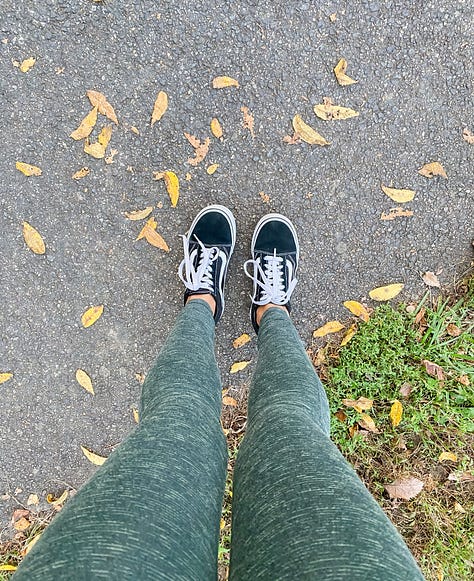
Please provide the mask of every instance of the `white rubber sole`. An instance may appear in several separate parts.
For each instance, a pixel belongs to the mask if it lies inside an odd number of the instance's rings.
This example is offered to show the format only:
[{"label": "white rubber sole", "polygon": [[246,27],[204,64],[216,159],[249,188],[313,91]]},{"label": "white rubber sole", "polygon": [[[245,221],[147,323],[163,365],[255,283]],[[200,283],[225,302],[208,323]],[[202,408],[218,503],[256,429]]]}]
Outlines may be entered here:
[{"label": "white rubber sole", "polygon": [[262,226],[268,222],[276,220],[281,222],[288,226],[293,235],[295,239],[296,245],[297,260],[299,260],[299,250],[300,250],[298,238],[295,227],[291,221],[285,216],[281,214],[277,213],[271,213],[262,217],[257,224],[254,231],[251,244],[251,248],[252,258],[254,252],[256,239]]}]

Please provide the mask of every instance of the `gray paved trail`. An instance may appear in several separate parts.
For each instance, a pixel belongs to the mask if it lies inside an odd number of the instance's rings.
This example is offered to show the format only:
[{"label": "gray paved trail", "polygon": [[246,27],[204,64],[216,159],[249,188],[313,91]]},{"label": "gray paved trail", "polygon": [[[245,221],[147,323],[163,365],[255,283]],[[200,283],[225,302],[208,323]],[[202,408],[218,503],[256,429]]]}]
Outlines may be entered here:
[{"label": "gray paved trail", "polygon": [[[22,488],[17,499],[82,484],[95,468],[81,454],[80,444],[106,454],[134,427],[130,408],[138,403],[140,386],[134,374],[148,370],[181,305],[182,289],[175,272],[182,255],[180,238],[197,210],[209,203],[227,204],[236,214],[239,238],[229,277],[227,309],[219,328],[217,349],[225,387],[247,384],[253,365],[238,375],[228,376],[231,361],[256,357],[255,341],[235,353],[230,340],[250,329],[247,300],[249,286],[241,270],[254,224],[262,214],[273,210],[289,214],[299,230],[302,248],[300,279],[294,302],[294,321],[307,342],[313,329],[332,317],[343,316],[342,300],[365,300],[371,287],[404,281],[403,301],[420,296],[424,290],[419,272],[442,269],[441,282],[449,285],[471,260],[473,198],[472,165],[474,147],[461,138],[463,127],[473,128],[472,4],[468,1],[384,2],[186,2],[47,0],[41,2],[0,0],[0,128],[2,139],[0,202],[0,371],[14,371],[15,378],[0,386],[0,493]],[[111,166],[87,156],[69,136],[90,109],[85,93],[89,88],[104,92],[120,118],[110,145],[119,150]],[[160,232],[171,246],[169,255],[135,239],[141,224],[124,219],[123,212],[163,202],[154,212]],[[412,217],[383,222],[379,215],[396,205],[380,191],[380,183],[416,190]],[[213,116],[222,122],[225,140],[213,139],[207,159],[195,169],[185,162],[192,153],[183,130],[205,139]],[[332,143],[327,147],[282,143],[297,112]],[[328,122],[316,118],[311,108],[325,97],[361,112],[358,119]],[[152,181],[152,171],[171,169],[181,178],[181,197],[177,209],[171,209],[163,182]],[[24,219],[39,229],[47,244],[46,256],[35,256],[24,244],[20,227]],[[152,129],[148,123],[158,90],[169,94],[169,110]],[[349,62],[348,74],[360,82],[350,87],[339,87],[331,70],[342,56]],[[106,305],[103,317],[90,329],[80,327],[81,312],[94,303]],[[424,163],[442,161],[449,178],[428,180],[416,173]],[[93,398],[75,383],[74,372],[81,366],[94,380],[96,394]],[[210,83],[217,74],[238,78],[240,88],[214,90]],[[17,160],[41,166],[43,176],[26,178],[14,168]],[[241,106],[248,106],[255,118],[255,139],[242,125]],[[27,74],[11,64],[33,55],[38,62]],[[91,168],[90,175],[77,183],[70,176],[84,164]],[[0,501],[3,522],[11,513],[13,501]],[[212,177],[204,171],[209,163],[221,164]],[[271,197],[267,205],[258,194],[262,191]]]}]

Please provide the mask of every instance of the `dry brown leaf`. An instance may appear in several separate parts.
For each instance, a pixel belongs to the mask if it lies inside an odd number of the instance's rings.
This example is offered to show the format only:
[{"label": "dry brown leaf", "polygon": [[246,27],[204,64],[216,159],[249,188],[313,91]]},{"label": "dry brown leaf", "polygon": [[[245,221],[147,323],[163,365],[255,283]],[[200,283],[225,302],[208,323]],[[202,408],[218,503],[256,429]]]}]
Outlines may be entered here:
[{"label": "dry brown leaf", "polygon": [[191,181],[192,177],[192,176],[188,171],[185,176],[185,180],[187,181]]},{"label": "dry brown leaf", "polygon": [[449,481],[460,482],[474,482],[474,475],[469,472],[455,471],[457,472],[453,472],[448,475],[448,479]]},{"label": "dry brown leaf", "polygon": [[103,146],[104,150],[106,149],[110,141],[112,134],[112,126],[108,125],[109,126],[104,126],[101,130],[98,136],[98,142]]},{"label": "dry brown leaf", "polygon": [[223,132],[222,127],[218,119],[214,117],[211,121],[210,126],[211,132],[213,135],[215,137],[222,140],[223,138]]},{"label": "dry brown leaf", "polygon": [[347,414],[341,409],[339,409],[334,415],[340,422],[344,423],[347,419]]},{"label": "dry brown leaf", "polygon": [[25,221],[22,223],[23,227],[23,235],[25,242],[30,249],[36,254],[41,255],[45,254],[46,249],[44,241],[39,232],[27,222]]},{"label": "dry brown leaf", "polygon": [[391,299],[397,296],[405,286],[401,282],[392,284],[372,289],[369,293],[370,298],[377,301],[386,301]]},{"label": "dry brown leaf", "polygon": [[139,422],[139,411],[135,408],[133,408],[132,411],[134,421],[138,424]]},{"label": "dry brown leaf", "polygon": [[390,412],[390,417],[392,424],[393,427],[397,427],[400,423],[402,418],[403,412],[403,406],[400,401],[396,400],[392,404]]},{"label": "dry brown leaf", "polygon": [[90,143],[87,137],[84,143],[84,152],[88,154],[97,159],[103,159],[105,155],[105,148],[102,144],[98,142]]},{"label": "dry brown leaf", "polygon": [[87,167],[82,167],[81,169],[75,172],[72,176],[73,179],[78,180],[83,178],[90,174],[90,169]]},{"label": "dry brown leaf", "polygon": [[26,73],[27,72],[35,65],[36,61],[35,57],[31,57],[24,60],[20,63],[19,62],[19,67],[18,67],[22,73]]},{"label": "dry brown leaf", "polygon": [[422,360],[422,362],[421,362],[425,367],[427,374],[441,381],[444,380],[444,371],[442,367],[435,363],[431,362],[428,360]]},{"label": "dry brown leaf", "polygon": [[292,124],[294,131],[298,134],[301,139],[307,143],[321,146],[330,145],[328,141],[311,127],[302,120],[301,116],[298,114],[294,116]]},{"label": "dry brown leaf", "polygon": [[140,135],[140,133],[137,127],[133,126],[130,126],[130,131],[136,135]]},{"label": "dry brown leaf", "polygon": [[147,218],[151,213],[153,211],[153,207],[151,206],[147,207],[142,210],[137,210],[130,212],[125,212],[125,214],[126,218],[130,220],[135,221]]},{"label": "dry brown leaf", "polygon": [[262,191],[258,193],[263,202],[268,204],[270,201],[270,196],[264,192]]},{"label": "dry brown leaf", "polygon": [[142,372],[140,373],[135,373],[135,377],[137,381],[141,384],[143,384],[145,380],[146,377],[144,373]]},{"label": "dry brown leaf", "polygon": [[385,488],[391,498],[395,498],[400,499],[409,500],[417,496],[421,491],[423,489],[424,483],[420,480],[411,476],[410,478],[402,478],[395,480],[391,485],[385,485]]},{"label": "dry brown leaf", "polygon": [[468,376],[464,374],[457,378],[457,381],[466,387],[469,387],[470,385],[470,380]]},{"label": "dry brown leaf", "polygon": [[146,223],[142,228],[136,239],[136,241],[141,240],[139,239],[145,238],[146,230],[147,227],[152,229],[155,230],[157,229],[157,223],[154,217],[150,217]]},{"label": "dry brown leaf", "polygon": [[399,217],[409,217],[413,216],[414,212],[411,210],[405,209],[401,207],[396,207],[398,208],[394,208],[390,209],[389,213],[382,212],[380,219],[385,221],[392,220],[393,220]]},{"label": "dry brown leaf", "polygon": [[27,546],[20,553],[22,557],[26,556],[31,550],[41,537],[42,533],[38,533],[34,538],[29,541]]},{"label": "dry brown leaf", "polygon": [[457,456],[455,453],[449,452],[442,452],[438,458],[438,462],[448,461],[457,462],[458,460]]},{"label": "dry brown leaf", "polygon": [[37,494],[32,493],[32,494],[29,495],[27,501],[27,506],[34,505],[36,505],[35,506],[39,504],[39,498]]},{"label": "dry brown leaf", "polygon": [[63,505],[66,500],[69,494],[68,490],[64,490],[62,494],[60,496],[56,498],[54,494],[49,493],[46,497],[46,501],[50,504],[54,506]]},{"label": "dry brown leaf", "polygon": [[214,78],[212,82],[213,88],[218,89],[229,87],[239,87],[239,85],[238,81],[230,77],[226,76],[219,76]]},{"label": "dry brown leaf", "polygon": [[81,445],[80,447],[83,453],[88,460],[93,464],[98,465],[98,466],[103,465],[107,458],[99,455],[91,451],[85,447]]},{"label": "dry brown leaf", "polygon": [[13,373],[9,372],[2,372],[4,373],[0,373],[0,384],[2,384],[6,382],[11,379],[14,375]]},{"label": "dry brown leaf", "polygon": [[405,203],[413,200],[416,192],[410,189],[399,189],[387,187],[382,184],[381,187],[382,191],[393,200],[398,203]]},{"label": "dry brown leaf", "polygon": [[104,115],[113,122],[118,125],[118,120],[114,110],[103,94],[97,91],[93,90],[88,90],[86,94],[90,101],[93,107],[97,107],[100,114]]},{"label": "dry brown leaf", "polygon": [[239,361],[241,362],[237,362],[233,363],[230,369],[230,373],[233,374],[238,372],[244,369],[249,365],[250,361]]},{"label": "dry brown leaf", "polygon": [[251,341],[251,338],[249,334],[245,333],[241,335],[233,341],[233,346],[234,348],[238,348],[242,346]]},{"label": "dry brown leaf", "polygon": [[335,22],[337,17],[337,13],[331,13],[329,16],[330,21],[334,23]]},{"label": "dry brown leaf", "polygon": [[38,167],[33,165],[22,162],[17,161],[15,165],[17,169],[27,177],[32,176],[39,176],[42,174],[42,170]]},{"label": "dry brown leaf", "polygon": [[361,413],[359,418],[358,421],[359,426],[368,431],[372,433],[379,433],[379,431],[376,426],[374,421],[368,414],[362,413]]},{"label": "dry brown leaf", "polygon": [[76,379],[80,386],[93,395],[95,395],[93,387],[91,378],[90,377],[85,371],[81,369],[77,369],[76,374]]},{"label": "dry brown leaf", "polygon": [[186,161],[191,165],[196,166],[204,159],[208,152],[210,144],[210,138],[207,138],[202,142],[194,136],[184,132],[185,137],[188,139],[189,143],[193,146],[195,150],[195,154],[194,158],[190,158]]},{"label": "dry brown leaf", "polygon": [[234,407],[238,405],[238,402],[233,398],[229,396],[224,396],[222,399],[222,403],[225,405],[233,406]]},{"label": "dry brown leaf", "polygon": [[461,335],[462,332],[460,328],[455,325],[454,323],[450,323],[449,325],[448,323],[446,330],[449,335],[453,337],[457,337]]},{"label": "dry brown leaf", "polygon": [[155,122],[159,121],[162,117],[166,111],[168,107],[168,96],[164,91],[160,91],[157,96],[153,109],[151,120],[151,126],[153,126]]},{"label": "dry brown leaf", "polygon": [[345,326],[338,321],[329,321],[322,326],[317,329],[313,332],[313,338],[323,337],[331,333],[335,333],[341,331]]},{"label": "dry brown leaf", "polygon": [[358,82],[347,75],[346,72],[348,64],[344,58],[341,58],[335,67],[334,70],[335,75],[338,82],[340,86],[346,86],[354,84]]},{"label": "dry brown leaf", "polygon": [[210,165],[206,168],[206,172],[210,175],[212,175],[215,173],[219,166],[220,165],[216,163]]},{"label": "dry brown leaf", "polygon": [[333,104],[331,99],[326,96],[323,100],[323,104],[319,104],[314,106],[314,111],[317,116],[318,117],[324,120],[343,120],[358,116],[359,112],[349,108],[339,106]]},{"label": "dry brown leaf", "polygon": [[368,322],[370,316],[365,306],[360,303],[356,301],[351,300],[349,301],[345,301],[343,304],[350,312],[356,316],[361,318],[364,322]]},{"label": "dry brown leaf", "polygon": [[301,142],[301,139],[299,135],[295,132],[292,136],[287,135],[282,138],[282,140],[286,143],[291,144],[289,145],[297,144]]},{"label": "dry brown leaf", "polygon": [[341,342],[340,346],[342,347],[348,344],[349,342],[353,337],[356,333],[358,328],[356,323],[355,323],[351,325],[351,326],[347,331],[344,336]]},{"label": "dry brown leaf", "polygon": [[426,177],[431,178],[435,176],[441,176],[447,179],[447,175],[441,163],[437,162],[432,162],[424,165],[418,171],[418,173]]},{"label": "dry brown leaf", "polygon": [[401,396],[406,398],[409,397],[413,390],[413,388],[411,384],[407,382],[405,382],[399,387],[399,392]]},{"label": "dry brown leaf", "polygon": [[95,106],[84,118],[81,122],[78,128],[71,133],[69,136],[75,140],[80,140],[89,136],[91,133],[97,121],[98,110]]},{"label": "dry brown leaf", "polygon": [[114,158],[118,151],[118,150],[113,148],[110,150],[110,154],[104,158],[105,163],[107,164],[111,164],[114,162]]},{"label": "dry brown leaf", "polygon": [[254,117],[250,112],[248,107],[246,106],[242,106],[241,109],[243,115],[243,119],[242,124],[244,128],[249,130],[253,138],[255,138],[254,127]]},{"label": "dry brown leaf", "polygon": [[466,142],[470,144],[474,144],[474,135],[468,128],[464,128],[463,131],[463,138]]},{"label": "dry brown leaf", "polygon": [[373,405],[373,400],[365,397],[361,397],[356,400],[350,399],[343,399],[343,404],[348,407],[355,409],[356,411],[360,413],[371,409]]},{"label": "dry brown leaf", "polygon": [[440,288],[440,283],[438,278],[433,271],[426,271],[422,276],[423,281],[427,286],[432,287]]},{"label": "dry brown leaf", "polygon": [[138,236],[136,240],[143,238],[145,238],[149,244],[153,246],[163,250],[167,252],[170,250],[166,242],[161,235],[156,232],[157,224],[155,219],[152,216],[146,223],[143,227]]},{"label": "dry brown leaf", "polygon": [[101,317],[103,313],[104,307],[102,304],[97,306],[93,306],[89,308],[82,314],[81,319],[82,324],[85,329],[91,326]]},{"label": "dry brown leaf", "polygon": [[13,526],[14,526],[15,530],[22,532],[29,528],[31,524],[31,522],[27,519],[24,517],[22,517],[16,521]]}]

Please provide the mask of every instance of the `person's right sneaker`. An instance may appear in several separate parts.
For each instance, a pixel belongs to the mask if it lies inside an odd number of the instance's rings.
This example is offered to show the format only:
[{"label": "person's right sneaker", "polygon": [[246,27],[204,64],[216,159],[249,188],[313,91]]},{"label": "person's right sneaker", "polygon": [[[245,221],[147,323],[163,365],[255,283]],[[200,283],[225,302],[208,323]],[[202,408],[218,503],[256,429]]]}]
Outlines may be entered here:
[{"label": "person's right sneaker", "polygon": [[[259,327],[256,321],[256,312],[258,307],[270,303],[281,306],[285,306],[289,314],[291,310],[290,299],[297,283],[296,272],[298,267],[299,253],[299,245],[295,227],[288,218],[280,214],[272,213],[261,218],[256,227],[252,238],[251,249],[252,259],[245,262],[244,267],[245,274],[253,280],[253,290],[250,317],[254,328],[257,334]],[[253,273],[248,271],[248,266],[253,266]]]}]

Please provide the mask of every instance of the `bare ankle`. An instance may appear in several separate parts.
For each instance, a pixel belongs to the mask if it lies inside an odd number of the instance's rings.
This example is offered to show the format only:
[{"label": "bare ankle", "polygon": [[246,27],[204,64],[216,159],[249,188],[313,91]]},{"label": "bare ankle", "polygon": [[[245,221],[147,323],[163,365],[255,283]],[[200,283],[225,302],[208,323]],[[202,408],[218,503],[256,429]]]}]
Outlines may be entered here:
[{"label": "bare ankle", "polygon": [[271,303],[267,303],[269,304],[259,306],[256,311],[256,319],[257,325],[260,325],[260,321],[264,313],[268,310],[272,308],[277,308],[284,311],[289,315],[287,308],[284,306],[278,305]]},{"label": "bare ankle", "polygon": [[216,309],[216,302],[214,298],[211,294],[196,294],[188,297],[186,304],[191,300],[197,300],[197,299],[205,301],[210,307],[214,316]]}]

